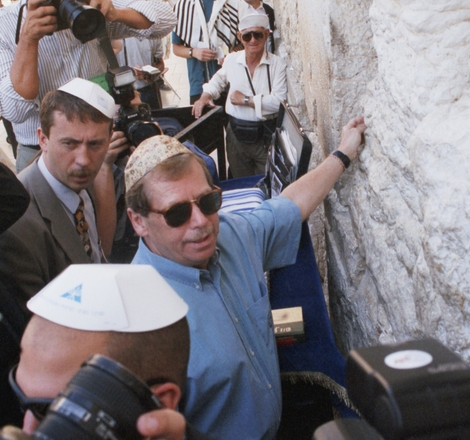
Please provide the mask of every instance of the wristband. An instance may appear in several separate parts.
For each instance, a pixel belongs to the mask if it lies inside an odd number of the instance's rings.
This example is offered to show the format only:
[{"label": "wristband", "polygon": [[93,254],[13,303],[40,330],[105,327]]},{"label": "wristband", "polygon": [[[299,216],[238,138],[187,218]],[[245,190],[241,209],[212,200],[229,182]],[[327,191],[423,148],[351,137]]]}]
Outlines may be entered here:
[{"label": "wristband", "polygon": [[345,169],[347,169],[349,166],[351,162],[349,157],[345,154],[339,150],[335,150],[332,154],[334,156],[338,158],[342,163]]}]

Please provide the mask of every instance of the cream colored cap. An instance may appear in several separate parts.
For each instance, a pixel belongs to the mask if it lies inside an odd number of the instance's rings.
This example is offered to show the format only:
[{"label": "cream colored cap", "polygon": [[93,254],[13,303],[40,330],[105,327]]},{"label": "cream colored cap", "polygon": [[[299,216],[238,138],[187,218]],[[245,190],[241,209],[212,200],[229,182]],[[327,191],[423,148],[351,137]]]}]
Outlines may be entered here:
[{"label": "cream colored cap", "polygon": [[155,166],[169,158],[176,155],[190,152],[190,150],[174,138],[166,135],[158,135],[146,139],[139,145],[130,157],[125,168],[125,177],[126,191],[130,190],[135,183],[155,168]]},{"label": "cream colored cap", "polygon": [[79,98],[98,110],[110,119],[113,119],[115,112],[115,102],[111,95],[105,91],[102,87],[95,83],[81,78],[74,78],[59,88],[58,90],[62,91]]},{"label": "cream colored cap", "polygon": [[269,29],[269,19],[267,15],[254,13],[250,14],[244,16],[239,22],[238,29],[241,31],[249,28],[256,27],[260,27],[265,29]]},{"label": "cream colored cap", "polygon": [[155,330],[166,327],[180,320],[187,314],[188,306],[184,301],[152,266],[148,265],[90,264],[86,265],[71,265],[28,301],[27,306],[32,312],[50,321],[63,326],[83,330],[98,331],[141,332]]}]

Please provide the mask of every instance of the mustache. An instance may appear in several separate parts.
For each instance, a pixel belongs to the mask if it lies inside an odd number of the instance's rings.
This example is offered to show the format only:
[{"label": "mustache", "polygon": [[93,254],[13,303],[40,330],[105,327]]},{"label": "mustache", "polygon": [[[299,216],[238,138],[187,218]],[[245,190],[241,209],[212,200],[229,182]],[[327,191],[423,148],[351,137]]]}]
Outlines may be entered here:
[{"label": "mustache", "polygon": [[88,169],[82,169],[78,170],[73,170],[69,172],[69,176],[72,177],[80,177],[78,178],[87,177],[92,177],[94,176],[94,172]]},{"label": "mustache", "polygon": [[183,241],[186,243],[195,242],[196,242],[200,241],[210,235],[214,232],[214,227],[210,226],[203,229],[197,229],[191,237]]}]

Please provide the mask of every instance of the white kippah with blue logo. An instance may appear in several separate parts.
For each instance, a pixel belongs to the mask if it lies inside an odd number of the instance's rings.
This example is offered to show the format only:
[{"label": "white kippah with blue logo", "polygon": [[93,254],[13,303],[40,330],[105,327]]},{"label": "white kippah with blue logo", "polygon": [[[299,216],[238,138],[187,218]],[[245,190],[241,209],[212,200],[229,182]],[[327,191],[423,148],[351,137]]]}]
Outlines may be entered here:
[{"label": "white kippah with blue logo", "polygon": [[27,302],[27,306],[32,312],[50,321],[63,326],[82,330],[99,331],[139,332],[155,330],[166,327],[180,320],[187,314],[188,306],[184,301],[151,265],[79,264],[70,266],[66,269]]}]

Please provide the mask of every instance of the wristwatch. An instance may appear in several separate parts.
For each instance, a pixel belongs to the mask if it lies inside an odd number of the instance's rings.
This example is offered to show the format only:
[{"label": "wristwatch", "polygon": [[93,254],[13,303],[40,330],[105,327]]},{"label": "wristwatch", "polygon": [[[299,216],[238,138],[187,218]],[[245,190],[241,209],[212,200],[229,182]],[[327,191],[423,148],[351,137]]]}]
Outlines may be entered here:
[{"label": "wristwatch", "polygon": [[249,99],[251,99],[247,96],[245,96],[243,101],[244,105],[247,105],[245,106],[249,105]]},{"label": "wristwatch", "polygon": [[193,58],[193,48],[189,48],[189,58]]},{"label": "wristwatch", "polygon": [[340,159],[343,164],[345,169],[346,169],[349,167],[350,163],[351,162],[349,157],[345,154],[338,150],[335,150],[332,154],[332,155],[338,157],[336,158]]}]

